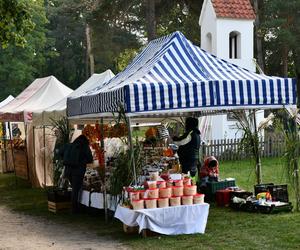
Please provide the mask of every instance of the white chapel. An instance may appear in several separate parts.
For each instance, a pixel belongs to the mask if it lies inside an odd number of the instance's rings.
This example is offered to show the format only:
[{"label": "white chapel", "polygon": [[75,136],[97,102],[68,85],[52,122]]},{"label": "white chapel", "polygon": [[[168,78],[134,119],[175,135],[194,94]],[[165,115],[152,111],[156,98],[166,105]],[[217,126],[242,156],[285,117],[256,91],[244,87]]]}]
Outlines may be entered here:
[{"label": "white chapel", "polygon": [[[199,23],[201,31],[201,48],[210,53],[216,56],[253,72],[256,70],[256,65],[254,59],[254,28],[255,14],[250,2],[250,0],[204,0],[199,20]],[[230,115],[218,115],[212,117],[211,120],[210,139],[232,139],[239,138],[242,136],[236,127],[236,121],[231,118]],[[257,114],[257,121],[258,123],[264,118],[263,111],[262,111]]]}]

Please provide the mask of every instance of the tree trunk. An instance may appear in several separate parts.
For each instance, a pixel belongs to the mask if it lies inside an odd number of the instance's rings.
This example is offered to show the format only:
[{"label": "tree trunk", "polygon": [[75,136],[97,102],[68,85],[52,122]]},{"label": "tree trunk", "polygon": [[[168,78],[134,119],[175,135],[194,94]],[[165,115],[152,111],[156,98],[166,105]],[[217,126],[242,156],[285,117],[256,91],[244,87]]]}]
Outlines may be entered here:
[{"label": "tree trunk", "polygon": [[300,50],[299,48],[299,52],[295,50],[293,51],[295,68],[297,80],[297,107],[300,108]]},{"label": "tree trunk", "polygon": [[289,51],[287,46],[284,46],[283,48],[282,55],[283,71],[283,75],[284,77],[288,77],[288,55]]},{"label": "tree trunk", "polygon": [[87,62],[89,62],[89,66],[90,72],[89,70],[89,75],[90,77],[93,73],[94,75],[94,57],[92,52],[91,37],[91,32],[89,24],[86,24],[86,35],[87,51],[87,60],[88,58]]},{"label": "tree trunk", "polygon": [[258,0],[254,0],[253,2],[254,6],[255,14],[256,12],[255,29],[255,35],[257,58],[258,64],[259,66],[262,70],[264,73],[264,62],[263,57],[262,40],[262,35],[260,29],[260,16],[258,4]]},{"label": "tree trunk", "polygon": [[156,38],[157,34],[156,33],[156,26],[155,9],[155,0],[145,0],[146,18],[146,26],[148,42]]}]

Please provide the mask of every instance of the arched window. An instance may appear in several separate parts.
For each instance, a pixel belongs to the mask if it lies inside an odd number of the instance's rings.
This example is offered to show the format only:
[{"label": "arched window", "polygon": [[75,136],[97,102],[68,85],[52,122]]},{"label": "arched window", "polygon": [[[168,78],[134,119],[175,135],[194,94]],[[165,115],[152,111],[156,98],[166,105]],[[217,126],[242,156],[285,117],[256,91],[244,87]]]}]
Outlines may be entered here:
[{"label": "arched window", "polygon": [[240,34],[239,32],[233,31],[234,32],[230,32],[229,37],[229,58],[234,59],[242,58],[241,57],[241,44]]},{"label": "arched window", "polygon": [[206,51],[208,52],[212,52],[212,34],[211,33],[207,33],[206,36]]}]

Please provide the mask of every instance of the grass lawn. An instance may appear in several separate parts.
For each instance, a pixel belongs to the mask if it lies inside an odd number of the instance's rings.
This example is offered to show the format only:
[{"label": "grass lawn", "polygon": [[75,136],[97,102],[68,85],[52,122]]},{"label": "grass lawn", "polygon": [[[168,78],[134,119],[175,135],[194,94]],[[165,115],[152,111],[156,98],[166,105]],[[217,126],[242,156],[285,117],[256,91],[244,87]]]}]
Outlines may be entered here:
[{"label": "grass lawn", "polygon": [[[23,181],[18,178],[16,186],[16,181],[14,175],[0,175],[0,205],[6,205],[14,211],[36,216],[39,216],[60,223],[69,224],[73,224],[86,230],[96,230],[99,235],[109,235],[123,242],[134,249],[182,249],[186,248],[191,249],[300,249],[300,213],[281,213],[269,215],[261,214],[256,214],[234,211],[228,208],[221,208],[211,205],[206,232],[204,235],[159,236],[145,239],[138,235],[125,235],[122,231],[122,225],[119,221],[113,220],[106,224],[103,215],[96,215],[86,214],[74,217],[68,213],[52,214],[47,211],[45,191],[38,189],[32,189]],[[220,163],[221,178],[230,177],[236,178],[236,185],[253,192],[253,185],[255,182],[255,177],[253,165],[250,161],[233,161],[229,162]],[[263,159],[263,180],[265,183],[270,182],[281,184],[287,183],[280,158],[274,158],[272,159]],[[293,190],[289,189],[290,201],[295,202]]]}]

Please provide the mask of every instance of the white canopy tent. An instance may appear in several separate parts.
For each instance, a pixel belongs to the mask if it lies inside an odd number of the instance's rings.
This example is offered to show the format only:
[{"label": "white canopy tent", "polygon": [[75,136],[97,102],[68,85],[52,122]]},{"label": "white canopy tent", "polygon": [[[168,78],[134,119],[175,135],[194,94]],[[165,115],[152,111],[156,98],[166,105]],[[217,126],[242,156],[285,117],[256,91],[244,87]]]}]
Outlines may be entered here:
[{"label": "white canopy tent", "polygon": [[[53,133],[52,126],[53,120],[58,120],[63,117],[66,117],[66,106],[67,98],[72,97],[78,97],[83,93],[100,85],[110,80],[114,75],[111,70],[106,70],[105,72],[98,74],[94,74],[75,90],[68,95],[64,97],[54,104],[44,109],[38,110],[33,112],[31,125],[33,133],[35,134],[35,138],[40,138],[35,140],[35,147],[33,148],[34,154],[34,165],[35,173],[37,177],[38,181],[37,186],[43,186],[52,185],[53,162],[52,158],[56,140],[56,138]],[[73,134],[77,134],[76,132]]]},{"label": "white canopy tent", "polygon": [[[8,96],[8,97],[1,102],[0,103],[0,108],[6,105],[14,99],[15,98],[11,95]],[[6,122],[5,125],[4,124],[6,131],[8,130],[8,126]]]},{"label": "white canopy tent", "polygon": [[17,122],[30,122],[32,119],[32,112],[45,109],[54,104],[72,92],[72,90],[63,84],[53,76],[48,76],[50,77],[38,78],[35,80],[13,100],[6,105],[0,108],[0,121]]},{"label": "white canopy tent", "polygon": [[[13,167],[10,163],[9,165],[8,162],[12,162],[11,155],[12,154],[7,154],[7,143],[5,140],[4,134],[3,134],[2,139],[3,139],[1,148],[0,153],[0,173],[4,173],[6,172],[13,171]],[[8,96],[8,97],[1,102],[0,103],[0,108],[4,106],[14,99],[15,98],[11,95]],[[3,130],[7,131],[8,129],[8,125],[7,123],[3,123],[2,126],[4,126]],[[1,132],[3,133],[3,131]]]},{"label": "white canopy tent", "polygon": [[8,96],[8,97],[1,102],[0,103],[0,108],[6,105],[15,98],[11,95]]},{"label": "white canopy tent", "polygon": [[93,89],[98,86],[107,82],[112,78],[114,77],[114,73],[109,69],[104,72],[99,74],[94,74],[88,79],[79,87],[67,96],[66,96],[53,105],[48,107],[44,109],[36,110],[38,111],[33,112],[33,117],[32,121],[34,126],[49,125],[51,125],[51,119],[57,120],[62,117],[66,116],[67,98],[74,98],[79,97],[84,93],[89,90]]},{"label": "white canopy tent", "polygon": [[29,179],[34,186],[39,186],[41,182],[42,176],[39,172],[36,171],[35,162],[35,147],[41,152],[46,149],[40,143],[42,135],[34,134],[32,123],[32,113],[38,110],[45,109],[54,104],[71,93],[72,90],[63,84],[53,76],[49,76],[42,78],[37,78],[14,99],[4,106],[0,108],[0,121],[5,122],[21,122],[20,127],[25,125],[25,150],[16,149],[12,150],[16,174],[21,177]]}]

